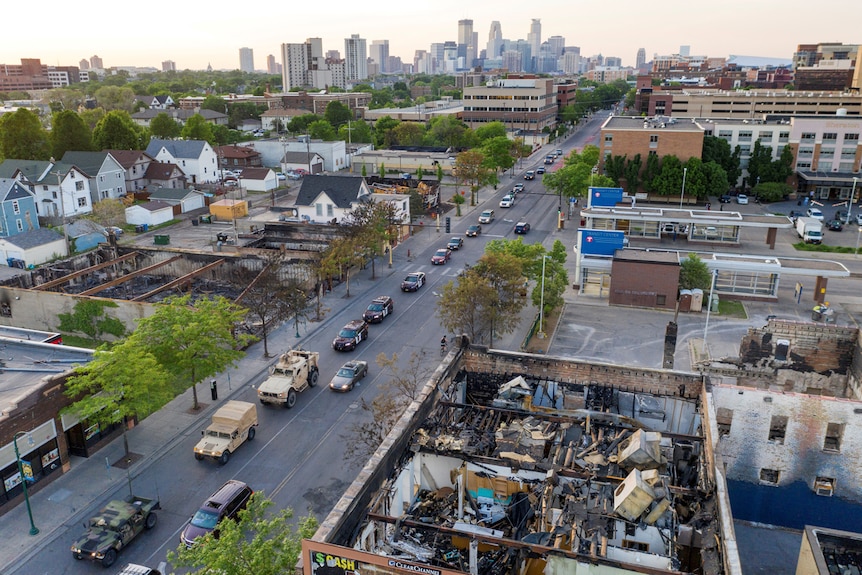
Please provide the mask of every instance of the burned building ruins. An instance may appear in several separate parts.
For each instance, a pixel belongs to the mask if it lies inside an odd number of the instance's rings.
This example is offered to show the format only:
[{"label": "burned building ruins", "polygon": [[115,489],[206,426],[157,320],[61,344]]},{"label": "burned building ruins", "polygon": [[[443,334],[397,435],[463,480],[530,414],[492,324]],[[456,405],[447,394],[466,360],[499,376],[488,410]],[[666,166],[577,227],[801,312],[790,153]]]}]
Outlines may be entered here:
[{"label": "burned building ruins", "polygon": [[346,571],[469,573],[480,575],[578,573],[734,573],[738,566],[723,479],[716,473],[709,436],[708,397],[701,376],[658,370],[642,370],[602,364],[467,348],[450,367],[438,370],[439,385],[429,382],[423,403],[415,402],[412,423],[403,429],[404,440],[383,445],[304,551],[305,575],[321,575],[334,566]]}]

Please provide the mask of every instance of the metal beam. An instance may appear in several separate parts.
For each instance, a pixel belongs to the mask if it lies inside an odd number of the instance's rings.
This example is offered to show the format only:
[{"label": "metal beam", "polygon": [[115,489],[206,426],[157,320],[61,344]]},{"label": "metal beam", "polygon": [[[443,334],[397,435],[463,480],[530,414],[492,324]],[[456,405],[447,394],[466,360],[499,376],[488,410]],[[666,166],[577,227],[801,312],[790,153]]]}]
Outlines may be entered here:
[{"label": "metal beam", "polygon": [[144,301],[159,293],[182,283],[192,278],[202,274],[222,264],[227,260],[223,259],[220,259],[186,275],[182,276],[146,293],[129,300],[132,301]]},{"label": "metal beam", "polygon": [[97,265],[91,266],[79,271],[73,272],[62,277],[42,284],[34,287],[31,289],[44,291],[68,282],[73,279],[99,270],[114,264],[120,263],[140,255],[140,252],[132,252],[125,255]]},{"label": "metal beam", "polygon": [[82,292],[77,295],[88,296],[93,295],[111,287],[121,284],[138,276],[148,273],[153,270],[182,258],[182,255],[177,255],[163,261],[130,273],[101,285]]}]

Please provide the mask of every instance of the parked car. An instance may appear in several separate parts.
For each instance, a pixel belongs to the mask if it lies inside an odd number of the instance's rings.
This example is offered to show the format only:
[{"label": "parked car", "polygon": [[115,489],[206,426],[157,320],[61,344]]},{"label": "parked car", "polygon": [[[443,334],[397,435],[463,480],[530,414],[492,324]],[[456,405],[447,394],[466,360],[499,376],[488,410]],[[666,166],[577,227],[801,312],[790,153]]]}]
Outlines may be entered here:
[{"label": "parked car", "polygon": [[833,219],[827,223],[828,230],[833,231],[843,231],[843,225],[842,221],[837,219]]},{"label": "parked car", "polygon": [[526,186],[522,183],[517,183],[514,185],[513,192],[516,194],[524,191],[525,187]]},{"label": "parked car", "polygon": [[346,363],[338,370],[329,385],[330,389],[334,391],[350,391],[354,388],[355,384],[365,377],[368,372],[368,365],[366,361],[361,361],[357,360]]},{"label": "parked car", "polygon": [[537,175],[541,175],[545,173],[545,168],[542,166],[541,166],[536,169],[536,173]]},{"label": "parked car", "polygon": [[283,181],[287,179],[287,177],[284,173],[280,172],[277,172],[276,174],[277,178],[279,181]]},{"label": "parked car", "polygon": [[533,180],[535,177],[535,173],[533,170],[529,170],[525,173],[524,178],[526,180]]},{"label": "parked car", "polygon": [[847,215],[848,217],[847,211],[843,210],[837,210],[834,215],[834,220],[839,220],[843,222],[847,220]]},{"label": "parked car", "polygon": [[720,196],[719,201],[721,203],[730,203],[731,201],[731,196],[728,194],[724,194]]},{"label": "parked car", "polygon": [[402,282],[401,287],[402,291],[407,292],[415,292],[425,284],[425,272],[410,272]]},{"label": "parked car", "polygon": [[819,209],[815,207],[810,207],[807,211],[807,216],[820,220],[821,222],[824,221],[824,217],[823,212]]},{"label": "parked car", "polygon": [[350,322],[342,328],[332,342],[332,347],[337,351],[352,351],[363,341],[368,338],[368,323],[363,319],[358,319]]},{"label": "parked car", "polygon": [[463,239],[459,237],[455,236],[450,239],[446,247],[451,250],[457,250],[463,246]]},{"label": "parked car", "polygon": [[749,203],[748,196],[744,194],[738,194],[736,198],[737,204],[742,205],[746,205]]},{"label": "parked car", "polygon": [[856,215],[856,222],[858,226],[862,226],[862,213],[860,213]]},{"label": "parked car", "polygon": [[502,208],[511,208],[514,202],[514,196],[510,195],[506,195],[500,200],[499,205]]},{"label": "parked car", "polygon": [[204,501],[198,510],[190,519],[181,532],[181,542],[188,547],[192,546],[196,539],[204,536],[212,531],[214,537],[218,537],[217,525],[223,520],[228,519],[235,520],[241,510],[245,509],[254,491],[246,483],[235,480],[229,480]]},{"label": "parked car", "polygon": [[530,230],[530,224],[527,222],[518,222],[514,228],[514,234],[527,234]]},{"label": "parked car", "polygon": [[368,306],[363,315],[363,319],[370,323],[379,323],[383,321],[383,319],[392,313],[394,309],[393,299],[389,296],[377,296]]},{"label": "parked car", "polygon": [[486,224],[490,223],[494,220],[495,216],[494,210],[485,210],[479,215],[478,222],[481,224]]},{"label": "parked car", "polygon": [[430,260],[433,265],[443,265],[448,262],[451,256],[451,251],[447,248],[442,248],[437,250]]},{"label": "parked car", "polygon": [[481,234],[482,230],[481,225],[475,224],[468,227],[465,233],[466,236],[471,237],[476,237]]}]

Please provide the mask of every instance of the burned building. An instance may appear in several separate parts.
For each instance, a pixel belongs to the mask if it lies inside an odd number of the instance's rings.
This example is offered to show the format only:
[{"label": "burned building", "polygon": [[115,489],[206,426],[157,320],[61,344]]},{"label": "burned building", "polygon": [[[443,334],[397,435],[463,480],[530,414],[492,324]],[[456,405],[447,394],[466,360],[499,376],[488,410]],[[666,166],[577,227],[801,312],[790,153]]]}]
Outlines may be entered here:
[{"label": "burned building", "polygon": [[469,348],[462,349],[453,364],[441,367],[424,390],[423,399],[414,404],[312,540],[304,542],[304,575],[328,575],[333,567],[347,571],[454,573],[485,575],[557,573],[739,573],[728,504],[721,474],[716,470],[710,440],[709,398],[702,376]]}]

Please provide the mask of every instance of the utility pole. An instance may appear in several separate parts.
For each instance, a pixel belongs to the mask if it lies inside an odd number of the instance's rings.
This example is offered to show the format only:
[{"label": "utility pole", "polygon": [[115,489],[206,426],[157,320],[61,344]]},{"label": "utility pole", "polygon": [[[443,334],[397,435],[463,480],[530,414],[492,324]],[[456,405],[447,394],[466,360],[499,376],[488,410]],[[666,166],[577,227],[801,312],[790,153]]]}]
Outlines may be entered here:
[{"label": "utility pole", "polygon": [[[50,173],[57,176],[58,192],[61,209],[61,223],[63,230],[65,244],[67,252],[67,255],[71,255],[70,250],[70,244],[66,222],[66,214],[65,209],[64,194],[62,186],[62,179],[63,174],[59,171],[51,171]],[[50,160],[52,168],[56,167],[56,161],[52,156]]]}]

